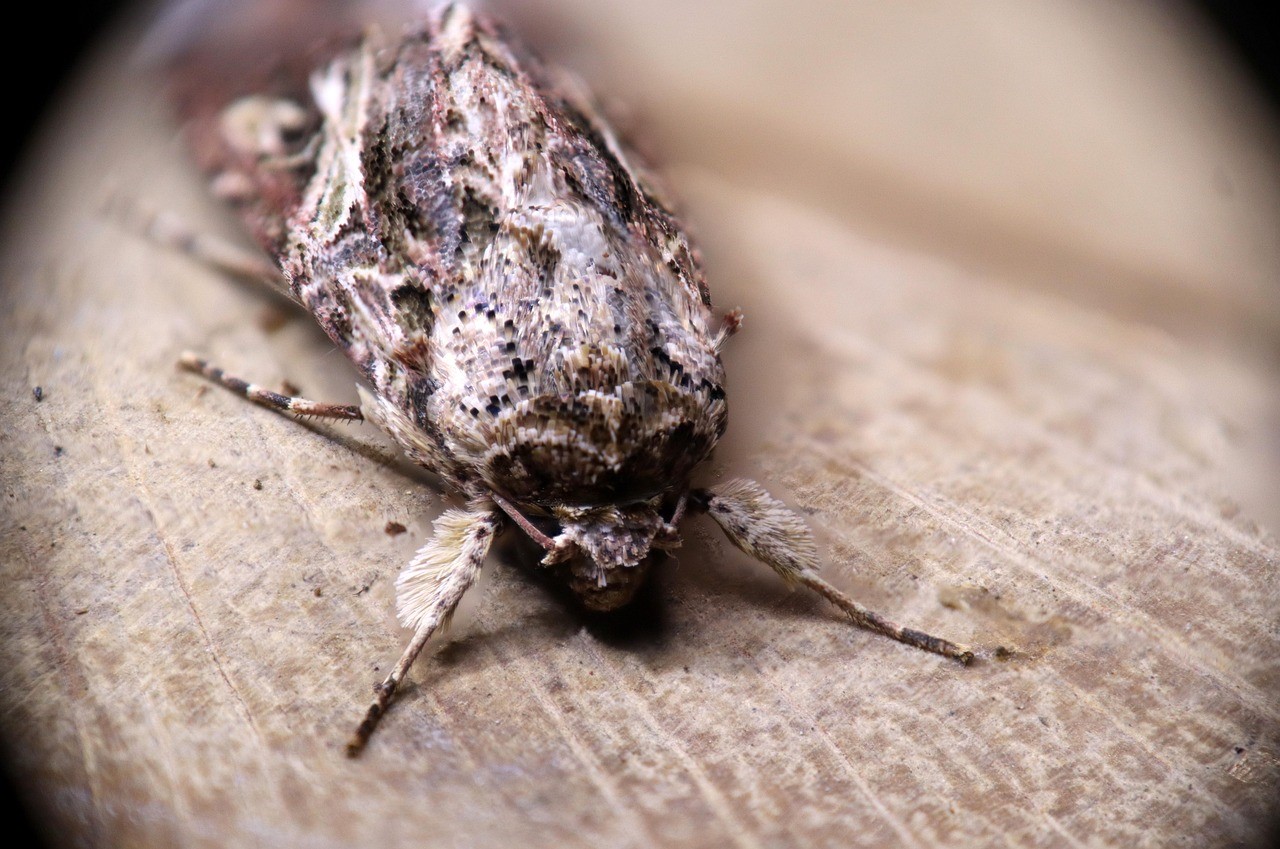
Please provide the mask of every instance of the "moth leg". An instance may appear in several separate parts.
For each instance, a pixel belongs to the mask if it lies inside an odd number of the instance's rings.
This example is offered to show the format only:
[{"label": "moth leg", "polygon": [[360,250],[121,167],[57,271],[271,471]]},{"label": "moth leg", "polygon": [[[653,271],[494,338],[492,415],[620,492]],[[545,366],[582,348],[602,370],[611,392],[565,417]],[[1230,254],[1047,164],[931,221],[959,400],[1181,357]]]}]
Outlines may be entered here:
[{"label": "moth leg", "polygon": [[789,584],[801,584],[817,592],[841,609],[859,626],[882,634],[900,642],[969,664],[974,656],[971,648],[910,628],[904,627],[867,608],[823,579],[818,574],[817,549],[810,529],[796,514],[752,481],[732,480],[716,488],[692,492],[695,506],[708,512],[736,547],[770,566]]},{"label": "moth leg", "polygon": [[494,536],[501,527],[501,518],[491,502],[482,499],[471,503],[465,510],[448,510],[434,522],[432,538],[423,546],[397,580],[397,606],[401,624],[415,629],[414,635],[389,676],[374,688],[375,696],[364,718],[347,744],[347,756],[354,757],[362,751],[391,702],[406,674],[433,634],[450,619],[464,593],[478,577]]},{"label": "moth leg", "polygon": [[716,336],[713,344],[717,351],[722,350],[725,343],[740,330],[744,320],[744,312],[739,308],[735,308],[724,315],[722,325]]},{"label": "moth leg", "polygon": [[364,418],[359,405],[347,405],[318,402],[294,396],[283,395],[230,375],[190,351],[180,354],[179,363],[182,367],[199,374],[240,396],[275,410],[301,416],[360,421]]},{"label": "moth leg", "polygon": [[678,499],[671,518],[667,524],[673,528],[679,525],[689,509],[690,503],[690,494],[687,492],[681,494]]},{"label": "moth leg", "polygon": [[158,246],[184,254],[209,267],[226,274],[265,285],[274,292],[296,303],[298,298],[290,291],[289,283],[277,267],[266,258],[218,237],[198,231],[175,216],[144,207],[141,202],[114,191],[103,204],[103,212],[125,228]]},{"label": "moth leg", "polygon": [[974,654],[971,648],[912,628],[905,627],[864,606],[814,573],[804,573],[796,577],[797,581],[815,591],[845,612],[857,625],[882,634],[905,644],[957,660],[966,666],[974,660]]}]

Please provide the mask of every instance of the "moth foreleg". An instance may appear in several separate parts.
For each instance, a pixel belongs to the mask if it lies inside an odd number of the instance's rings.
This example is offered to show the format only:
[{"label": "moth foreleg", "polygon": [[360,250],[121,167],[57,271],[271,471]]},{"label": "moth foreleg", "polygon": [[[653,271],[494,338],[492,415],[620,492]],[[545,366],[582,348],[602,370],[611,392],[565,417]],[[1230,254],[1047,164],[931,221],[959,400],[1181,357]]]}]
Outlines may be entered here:
[{"label": "moth foreleg", "polygon": [[968,665],[973,659],[973,653],[968,647],[913,629],[904,627],[865,607],[823,579],[818,574],[817,549],[810,529],[796,514],[752,481],[734,480],[715,488],[692,493],[696,506],[706,510],[738,548],[770,566],[790,584],[802,584],[817,592],[845,612],[856,624],[918,648],[956,659]]},{"label": "moth foreleg", "polygon": [[464,593],[478,577],[493,538],[501,525],[501,518],[492,502],[486,499],[474,502],[463,510],[449,510],[434,522],[432,536],[397,579],[397,604],[399,617],[403,625],[414,628],[414,635],[390,675],[375,688],[375,696],[362,721],[346,746],[348,755],[355,756],[364,748],[411,666],[433,633],[448,622]]},{"label": "moth foreleg", "polygon": [[360,421],[364,419],[359,405],[347,405],[319,402],[274,392],[242,379],[226,374],[221,368],[214,366],[188,350],[180,356],[179,363],[182,367],[199,374],[240,396],[275,410],[301,416]]},{"label": "moth foreleg", "polygon": [[121,226],[160,247],[181,253],[204,265],[226,274],[265,285],[274,292],[296,302],[297,298],[291,293],[288,282],[278,268],[266,258],[254,252],[243,249],[219,237],[198,231],[175,216],[144,207],[140,202],[118,192],[113,192],[102,205],[102,212]]}]

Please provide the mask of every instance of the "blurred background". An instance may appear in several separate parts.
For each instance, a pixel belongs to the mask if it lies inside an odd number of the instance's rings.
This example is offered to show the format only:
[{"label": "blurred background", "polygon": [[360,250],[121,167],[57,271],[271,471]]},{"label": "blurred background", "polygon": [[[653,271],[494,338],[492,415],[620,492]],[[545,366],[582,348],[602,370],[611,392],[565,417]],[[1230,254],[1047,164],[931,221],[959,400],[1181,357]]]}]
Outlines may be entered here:
[{"label": "blurred background", "polygon": [[[1219,336],[1223,327],[1265,349],[1280,315],[1267,269],[1277,267],[1280,184],[1276,169],[1278,71],[1276,30],[1258,19],[1251,4],[1220,2],[984,4],[928,7],[817,1],[683,4],[667,0],[639,4],[488,0],[534,46],[589,78],[636,141],[664,164],[689,164],[809,203],[878,231],[925,240],[928,250],[955,254],[1019,281],[1034,280],[1079,300],[1192,337]],[[105,27],[163,18],[151,55],[182,46],[192,32],[263,35],[277,17],[301,40],[322,19],[326,28],[361,19],[371,6],[402,15],[414,2],[188,0],[151,5],[99,0],[35,8],[28,51],[8,53],[11,116],[0,154],[0,174],[7,184],[42,115]],[[1148,282],[1116,293],[1111,280],[1118,270]]]},{"label": "blurred background", "polygon": [[[45,109],[104,29],[119,21],[122,12],[136,12],[140,4],[117,0],[83,0],[79,2],[30,6],[24,10],[25,27],[31,32],[27,52],[8,52],[3,58],[7,78],[21,83],[10,87],[10,129],[0,148],[0,174],[7,180],[29,135]],[[1257,4],[1227,0],[1187,0],[1183,3],[1162,3],[1157,5],[1183,7],[1201,31],[1205,49],[1230,62],[1260,97],[1267,99],[1274,115],[1280,96],[1280,34]],[[540,3],[524,3],[535,10]],[[989,8],[998,9],[1001,4],[987,4]]]}]

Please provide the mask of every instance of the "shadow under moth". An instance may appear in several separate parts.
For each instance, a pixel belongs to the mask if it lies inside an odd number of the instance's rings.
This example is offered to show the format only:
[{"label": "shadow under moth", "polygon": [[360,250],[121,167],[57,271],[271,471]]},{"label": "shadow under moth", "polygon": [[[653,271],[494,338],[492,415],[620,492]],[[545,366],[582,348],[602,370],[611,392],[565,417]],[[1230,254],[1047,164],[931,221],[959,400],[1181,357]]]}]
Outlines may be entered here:
[{"label": "shadow under moth", "polygon": [[690,513],[707,513],[738,548],[772,567],[785,581],[820,592],[859,625],[913,646],[969,663],[969,648],[894,623],[856,602],[820,577],[813,534],[800,518],[751,480],[694,489],[690,476],[724,434],[728,418],[720,350],[742,321],[738,312],[715,316],[697,252],[653,184],[574,82],[518,50],[493,21],[457,3],[440,7],[397,39],[369,30],[361,39],[330,49],[305,75],[265,75],[261,89],[229,93],[210,80],[191,80],[183,103],[188,137],[217,194],[236,208],[276,264],[216,252],[194,237],[168,237],[229,270],[258,275],[309,312],[360,372],[360,405],[327,404],[279,394],[227,374],[194,354],[183,354],[182,365],[257,403],[298,416],[373,421],[411,458],[460,493],[465,505],[446,511],[397,581],[398,617],[415,635],[376,694],[346,750],[353,756],[364,747],[415,659],[478,576],[494,536],[512,526],[544,549],[541,564],[561,577],[587,608],[611,611],[629,602],[657,557],[681,544],[679,524]]}]

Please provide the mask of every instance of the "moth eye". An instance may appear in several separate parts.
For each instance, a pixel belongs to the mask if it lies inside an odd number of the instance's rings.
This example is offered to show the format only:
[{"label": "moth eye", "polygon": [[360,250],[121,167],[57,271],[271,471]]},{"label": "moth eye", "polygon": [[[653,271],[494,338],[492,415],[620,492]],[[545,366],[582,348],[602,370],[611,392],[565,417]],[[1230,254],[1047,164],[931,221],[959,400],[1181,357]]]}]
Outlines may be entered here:
[{"label": "moth eye", "polygon": [[309,116],[306,110],[294,101],[257,96],[249,96],[234,102],[222,112],[221,125],[224,137],[231,146],[243,153],[261,156],[283,156],[294,146],[308,127]]}]

